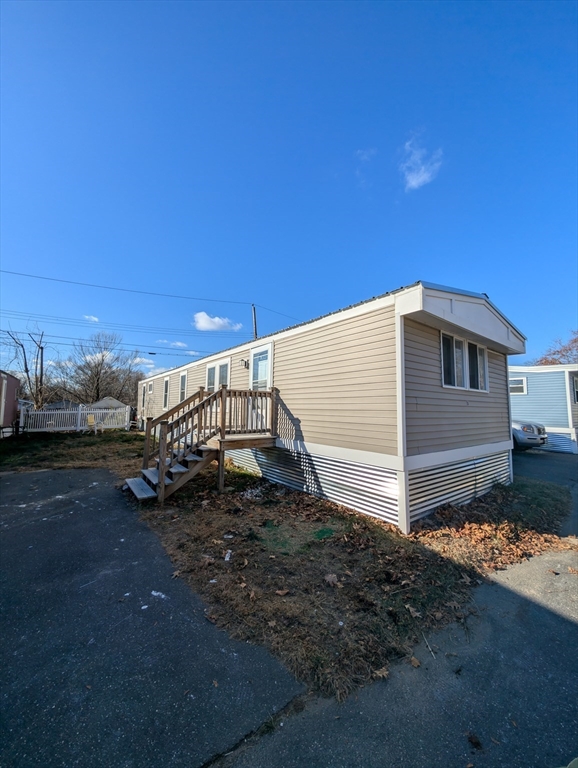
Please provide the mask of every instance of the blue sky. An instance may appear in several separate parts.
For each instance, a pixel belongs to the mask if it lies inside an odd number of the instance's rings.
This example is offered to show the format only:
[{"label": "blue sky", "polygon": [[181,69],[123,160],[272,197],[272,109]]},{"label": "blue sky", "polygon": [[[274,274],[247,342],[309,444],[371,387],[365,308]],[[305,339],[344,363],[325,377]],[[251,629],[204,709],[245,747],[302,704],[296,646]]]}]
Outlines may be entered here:
[{"label": "blue sky", "polygon": [[238,2],[28,2],[2,2],[2,269],[36,275],[196,298],[182,299],[119,292],[1,274],[2,328],[40,328],[47,332],[51,357],[66,356],[73,338],[86,338],[97,330],[116,330],[149,361],[142,370],[183,364],[195,352],[205,354],[238,343],[251,336],[251,302],[256,304],[261,335],[423,279],[487,294],[528,338],[527,358],[537,357],[556,336],[567,338],[577,321],[576,122],[577,3],[573,2]]}]

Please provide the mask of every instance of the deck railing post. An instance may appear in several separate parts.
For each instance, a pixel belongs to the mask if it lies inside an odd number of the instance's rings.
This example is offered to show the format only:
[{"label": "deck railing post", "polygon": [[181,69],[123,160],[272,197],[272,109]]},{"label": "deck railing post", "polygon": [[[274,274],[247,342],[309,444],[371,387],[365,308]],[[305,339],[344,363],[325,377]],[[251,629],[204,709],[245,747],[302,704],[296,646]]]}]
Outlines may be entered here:
[{"label": "deck railing post", "polygon": [[221,387],[220,426],[220,437],[224,441],[226,432],[226,417],[227,395],[227,385],[223,384]]},{"label": "deck railing post", "polygon": [[145,442],[143,456],[143,463],[142,468],[147,470],[149,462],[150,447],[151,431],[151,425],[154,417],[147,417],[145,431]]},{"label": "deck railing post", "polygon": [[162,421],[160,424],[159,447],[158,481],[157,484],[157,498],[160,503],[164,503],[165,489],[166,459],[167,457],[167,443],[168,421]]},{"label": "deck railing post", "polygon": [[270,431],[272,436],[277,436],[278,422],[278,398],[279,390],[273,386],[271,389],[271,400],[270,404],[271,408],[270,421]]}]

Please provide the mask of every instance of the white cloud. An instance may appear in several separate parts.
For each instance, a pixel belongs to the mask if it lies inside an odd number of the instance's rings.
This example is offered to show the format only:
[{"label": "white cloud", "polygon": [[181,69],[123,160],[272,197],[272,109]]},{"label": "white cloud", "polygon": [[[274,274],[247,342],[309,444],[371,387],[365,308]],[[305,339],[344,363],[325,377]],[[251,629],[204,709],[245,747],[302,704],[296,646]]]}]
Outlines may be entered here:
[{"label": "white cloud", "polygon": [[153,360],[147,358],[141,357],[137,357],[133,359],[133,364],[138,365],[146,367],[154,367],[155,363]]},{"label": "white cloud", "polygon": [[99,322],[99,318],[95,316],[91,315],[83,315],[84,319],[90,322],[97,323]]},{"label": "white cloud", "polygon": [[404,145],[404,157],[399,167],[404,179],[406,192],[417,189],[431,182],[437,175],[441,166],[443,152],[439,148],[428,157],[426,149],[420,146],[415,137],[407,141]]},{"label": "white cloud", "polygon": [[191,356],[198,356],[200,353],[196,351],[190,350],[188,350],[184,353]]},{"label": "white cloud", "polygon": [[170,343],[169,340],[165,339],[159,339],[155,342],[158,343],[163,343],[168,344]]},{"label": "white cloud", "polygon": [[103,362],[112,357],[112,353],[106,349],[105,351],[87,355],[84,356],[84,359],[88,362],[94,363],[95,362]]},{"label": "white cloud", "polygon": [[183,342],[179,341],[174,341],[169,343],[171,347],[180,348],[186,348],[187,346],[187,344]]},{"label": "white cloud", "polygon": [[147,376],[148,377],[156,375],[164,372],[168,370],[170,370],[164,367],[154,367],[152,368],[146,372]]},{"label": "white cloud", "polygon": [[230,330],[237,331],[242,328],[242,324],[238,323],[234,323],[229,319],[225,317],[220,317],[216,316],[212,317],[205,312],[197,312],[194,316],[194,320],[193,324],[196,329],[202,331],[221,331]]}]

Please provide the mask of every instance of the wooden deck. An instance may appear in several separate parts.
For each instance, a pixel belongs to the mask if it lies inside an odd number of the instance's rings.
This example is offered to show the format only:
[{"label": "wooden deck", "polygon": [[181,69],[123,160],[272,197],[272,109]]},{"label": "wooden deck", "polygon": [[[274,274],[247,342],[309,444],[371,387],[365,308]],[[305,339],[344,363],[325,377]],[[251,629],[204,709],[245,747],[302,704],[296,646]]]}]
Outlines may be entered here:
[{"label": "wooden deck", "polygon": [[241,434],[239,435],[226,435],[224,439],[219,437],[214,437],[207,441],[207,445],[216,450],[227,450],[249,448],[264,448],[275,447],[276,443],[276,437],[269,435],[262,435],[258,434],[254,435],[247,435]]},{"label": "wooden deck", "polygon": [[[207,393],[202,389],[155,419],[147,419],[141,478],[126,479],[128,486],[138,499],[155,498],[162,503],[165,498],[193,478],[204,468],[216,459],[219,463],[218,484],[220,492],[224,489],[224,469],[226,450],[253,448],[271,448],[276,446],[277,420],[277,390],[232,390],[223,385],[218,391]],[[155,467],[148,466],[155,461]]]}]

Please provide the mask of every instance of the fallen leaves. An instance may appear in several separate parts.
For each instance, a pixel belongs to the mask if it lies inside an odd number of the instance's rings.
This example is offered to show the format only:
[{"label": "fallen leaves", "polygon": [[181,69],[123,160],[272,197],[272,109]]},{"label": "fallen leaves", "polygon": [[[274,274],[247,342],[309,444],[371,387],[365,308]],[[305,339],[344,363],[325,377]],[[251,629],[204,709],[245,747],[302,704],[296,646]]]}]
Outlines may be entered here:
[{"label": "fallen leaves", "polygon": [[578,575],[578,568],[573,568],[575,567],[568,566],[568,572],[571,574]]},{"label": "fallen leaves", "polygon": [[389,670],[386,666],[382,668],[373,672],[373,677],[376,679],[386,679],[389,675]]},{"label": "fallen leaves", "polygon": [[[481,518],[480,512],[487,516],[488,499],[502,500],[500,493],[486,496],[483,505],[446,509],[425,519],[414,535],[404,536],[392,526],[354,513],[323,500],[288,490],[280,498],[277,487],[232,469],[229,476],[238,484],[237,495],[220,496],[213,492],[216,475],[204,474],[174,496],[181,520],[171,525],[161,508],[150,507],[141,513],[159,533],[173,561],[174,573],[182,576],[207,602],[206,620],[228,631],[237,639],[266,644],[308,687],[341,700],[365,682],[387,679],[391,661],[407,652],[406,663],[416,669],[426,665],[406,651],[423,641],[435,659],[439,653],[427,644],[428,632],[465,615],[471,608],[466,599],[482,572],[482,559],[498,564],[518,550],[526,553],[528,536],[512,525]],[[326,529],[333,535],[314,535]],[[229,561],[223,560],[229,550],[232,555]],[[230,536],[234,534],[234,554]]]},{"label": "fallen leaves", "polygon": [[414,618],[421,618],[422,614],[418,611],[412,606],[408,603],[409,604],[405,604],[405,607],[409,612],[413,619]]}]

